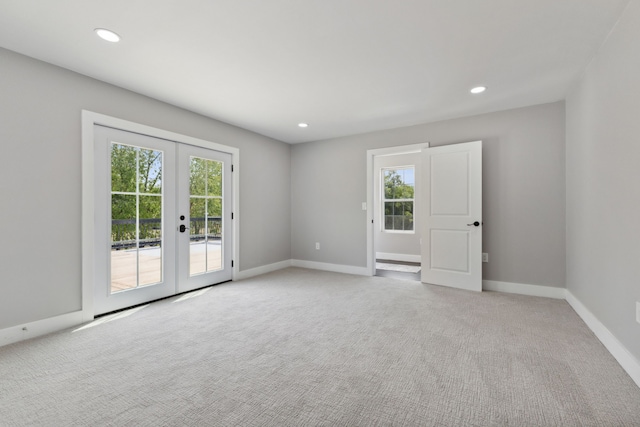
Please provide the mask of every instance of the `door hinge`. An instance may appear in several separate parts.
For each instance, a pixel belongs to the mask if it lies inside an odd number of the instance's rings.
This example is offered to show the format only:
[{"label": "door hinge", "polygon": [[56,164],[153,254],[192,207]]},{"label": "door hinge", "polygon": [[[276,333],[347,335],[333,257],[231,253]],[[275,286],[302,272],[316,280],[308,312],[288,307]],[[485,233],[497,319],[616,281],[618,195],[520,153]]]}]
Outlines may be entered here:
[{"label": "door hinge", "polygon": [[231,267],[234,267],[234,260],[232,260],[231,263]]},{"label": "door hinge", "polygon": [[231,172],[234,172],[234,166],[232,163],[231,168]]},{"label": "door hinge", "polygon": [[232,211],[231,216],[232,221],[234,218],[234,214]]}]

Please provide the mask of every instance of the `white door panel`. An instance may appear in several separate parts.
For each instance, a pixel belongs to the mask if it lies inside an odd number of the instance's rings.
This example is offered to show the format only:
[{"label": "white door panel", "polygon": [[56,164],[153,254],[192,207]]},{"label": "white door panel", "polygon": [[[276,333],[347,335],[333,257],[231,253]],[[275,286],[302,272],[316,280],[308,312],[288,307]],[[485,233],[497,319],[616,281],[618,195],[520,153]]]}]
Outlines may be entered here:
[{"label": "white door panel", "polygon": [[481,261],[482,243],[482,141],[473,142],[423,149],[422,154],[424,193],[422,230],[422,282],[477,291],[482,291],[482,265]]},{"label": "white door panel", "polygon": [[[469,156],[467,152],[456,152],[450,153],[430,154],[430,165],[431,169],[430,182],[437,184],[431,186],[431,210],[430,214],[433,216],[444,216],[469,215]],[[446,182],[446,186],[441,184]]]}]

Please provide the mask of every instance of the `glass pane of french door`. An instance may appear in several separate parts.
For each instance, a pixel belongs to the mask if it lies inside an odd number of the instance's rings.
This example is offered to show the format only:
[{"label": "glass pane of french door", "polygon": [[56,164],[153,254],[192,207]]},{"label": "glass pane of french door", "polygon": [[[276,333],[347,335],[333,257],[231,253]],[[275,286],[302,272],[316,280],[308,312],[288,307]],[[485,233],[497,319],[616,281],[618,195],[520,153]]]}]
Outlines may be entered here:
[{"label": "glass pane of french door", "polygon": [[190,176],[189,186],[190,220],[189,271],[190,276],[219,270],[223,269],[222,258],[222,208],[223,204],[222,183],[223,163],[219,161],[190,156],[189,168]]}]

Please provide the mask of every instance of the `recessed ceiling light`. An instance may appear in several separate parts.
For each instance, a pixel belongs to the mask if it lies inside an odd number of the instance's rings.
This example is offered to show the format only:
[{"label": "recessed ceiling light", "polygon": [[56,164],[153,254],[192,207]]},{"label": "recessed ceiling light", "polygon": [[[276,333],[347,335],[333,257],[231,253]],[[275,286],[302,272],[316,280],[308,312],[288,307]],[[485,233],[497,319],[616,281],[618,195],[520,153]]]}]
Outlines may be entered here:
[{"label": "recessed ceiling light", "polygon": [[98,36],[105,40],[111,42],[115,42],[113,43],[120,41],[120,36],[117,34],[109,30],[100,28],[98,28],[94,30]]},{"label": "recessed ceiling light", "polygon": [[300,123],[297,125],[301,128],[305,128],[308,127],[308,124],[306,123]]},{"label": "recessed ceiling light", "polygon": [[487,88],[483,86],[479,86],[471,89],[470,92],[474,94],[478,94],[484,92]]}]

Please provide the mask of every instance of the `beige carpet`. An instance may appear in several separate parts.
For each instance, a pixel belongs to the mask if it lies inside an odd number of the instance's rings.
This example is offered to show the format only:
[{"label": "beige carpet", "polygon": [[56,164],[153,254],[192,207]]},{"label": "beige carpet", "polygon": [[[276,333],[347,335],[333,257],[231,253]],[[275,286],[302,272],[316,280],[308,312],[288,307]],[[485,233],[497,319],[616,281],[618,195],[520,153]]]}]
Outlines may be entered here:
[{"label": "beige carpet", "polygon": [[94,325],[0,348],[0,425],[83,426],[157,426],[162,425],[269,426],[640,426],[640,390],[564,301],[489,292],[480,294],[379,277],[370,278],[292,268],[239,282],[220,285],[206,291],[164,301],[97,321]]}]

